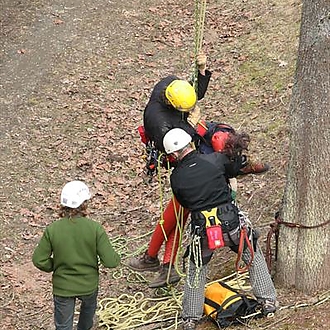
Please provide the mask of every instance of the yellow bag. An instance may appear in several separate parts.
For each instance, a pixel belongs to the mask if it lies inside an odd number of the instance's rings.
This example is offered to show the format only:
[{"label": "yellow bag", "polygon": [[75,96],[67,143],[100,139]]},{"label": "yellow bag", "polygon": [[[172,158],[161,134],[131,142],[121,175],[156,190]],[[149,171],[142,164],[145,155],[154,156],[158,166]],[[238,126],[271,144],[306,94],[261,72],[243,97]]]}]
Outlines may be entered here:
[{"label": "yellow bag", "polygon": [[223,282],[216,282],[206,287],[205,292],[204,314],[206,315],[220,328],[226,327],[232,324],[243,323],[245,322],[240,318],[253,313],[255,313],[259,305],[257,300],[240,293]]}]

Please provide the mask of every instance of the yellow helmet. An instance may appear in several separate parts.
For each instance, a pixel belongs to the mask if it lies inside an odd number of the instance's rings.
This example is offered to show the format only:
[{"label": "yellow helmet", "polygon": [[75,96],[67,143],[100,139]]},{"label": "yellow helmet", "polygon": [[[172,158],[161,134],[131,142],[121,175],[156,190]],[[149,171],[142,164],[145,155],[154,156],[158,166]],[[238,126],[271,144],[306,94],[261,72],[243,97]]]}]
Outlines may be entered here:
[{"label": "yellow helmet", "polygon": [[165,91],[165,95],[174,108],[180,111],[184,112],[188,112],[194,108],[197,101],[196,93],[194,88],[188,81],[182,80],[173,80],[167,87]]}]

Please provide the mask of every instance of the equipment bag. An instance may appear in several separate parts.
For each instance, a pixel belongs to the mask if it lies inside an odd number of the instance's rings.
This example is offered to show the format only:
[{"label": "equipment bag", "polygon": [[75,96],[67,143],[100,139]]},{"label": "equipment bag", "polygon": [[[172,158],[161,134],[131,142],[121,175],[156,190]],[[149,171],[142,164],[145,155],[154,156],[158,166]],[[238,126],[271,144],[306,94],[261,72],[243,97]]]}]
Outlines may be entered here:
[{"label": "equipment bag", "polygon": [[236,290],[224,283],[219,281],[212,284],[206,287],[205,292],[204,313],[211,321],[217,325],[219,329],[227,327],[233,324],[244,324],[246,323],[243,317],[255,313],[259,310],[259,305],[256,299],[240,293]]}]

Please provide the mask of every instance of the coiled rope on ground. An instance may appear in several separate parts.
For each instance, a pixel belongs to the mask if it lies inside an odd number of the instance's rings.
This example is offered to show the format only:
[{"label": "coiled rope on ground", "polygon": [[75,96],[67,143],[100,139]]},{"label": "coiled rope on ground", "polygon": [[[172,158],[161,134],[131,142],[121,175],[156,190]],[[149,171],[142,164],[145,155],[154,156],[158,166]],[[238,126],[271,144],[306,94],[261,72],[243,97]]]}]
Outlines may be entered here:
[{"label": "coiled rope on ground", "polygon": [[[155,290],[156,297],[145,297],[144,293],[138,292],[133,295],[123,294],[118,297],[105,298],[100,300],[97,314],[99,318],[99,325],[112,330],[122,330],[143,328],[148,325],[162,323],[162,329],[176,329],[181,322],[180,317],[182,306],[182,300],[183,292],[179,292],[174,286],[167,289]],[[248,273],[242,274],[233,274],[223,278],[219,281],[223,281],[232,287],[239,289],[249,290],[248,279]],[[207,284],[208,285],[217,281],[214,281]],[[171,323],[166,325],[169,321]]]},{"label": "coiled rope on ground", "polygon": [[[139,246],[133,251],[131,251],[132,242],[140,240],[146,237],[149,237],[153,232],[153,230],[137,237],[133,238],[132,237],[128,238],[121,236],[117,236],[111,239],[111,243],[113,247],[120,255],[122,260],[139,255],[144,252],[145,252],[148,244],[147,242],[143,244],[139,244]],[[131,246],[128,245],[131,244]]]},{"label": "coiled rope on ground", "polygon": [[[144,329],[147,325],[159,324],[158,329],[168,330],[173,329],[177,329],[182,322],[180,316],[182,308],[182,302],[183,292],[179,292],[172,286],[167,289],[159,289],[155,291],[155,297],[146,297],[142,292],[138,292],[133,295],[123,294],[118,297],[105,298],[100,300],[97,314],[99,318],[99,325],[109,330]],[[220,281],[224,282],[235,289],[247,291],[251,289],[248,283],[248,273],[240,274],[234,273],[222,279],[210,282],[207,285]],[[299,302],[285,306],[280,307],[278,311],[318,306],[330,300],[330,290],[316,297],[314,297],[311,302]],[[277,319],[270,323],[271,319],[267,319],[268,326],[264,325],[263,329],[267,329],[285,318]],[[258,313],[254,313],[243,318],[251,318]]]}]

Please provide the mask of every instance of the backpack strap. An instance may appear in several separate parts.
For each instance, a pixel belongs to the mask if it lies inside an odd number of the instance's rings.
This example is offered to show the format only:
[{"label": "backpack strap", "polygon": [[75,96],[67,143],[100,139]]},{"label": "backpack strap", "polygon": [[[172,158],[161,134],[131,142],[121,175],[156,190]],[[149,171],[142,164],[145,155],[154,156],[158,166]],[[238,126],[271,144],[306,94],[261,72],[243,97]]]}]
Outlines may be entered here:
[{"label": "backpack strap", "polygon": [[225,288],[233,292],[234,292],[239,295],[240,294],[239,291],[234,288],[229,286],[229,285],[222,281],[218,281],[219,284]]},{"label": "backpack strap", "polygon": [[217,310],[223,309],[222,308],[222,306],[221,305],[206,297],[205,298],[205,304],[206,304],[214,308],[215,310],[209,314],[209,316],[214,313],[218,311]]},{"label": "backpack strap", "polygon": [[[244,296],[241,294],[237,293],[237,291],[232,289],[232,288],[227,285],[224,286],[224,287],[236,293],[226,299],[220,304],[219,304],[212,300],[206,297],[205,298],[205,304],[206,304],[214,308],[214,312],[213,310],[208,316],[212,316],[212,314],[216,313],[219,315],[221,312],[221,315],[226,315],[222,317],[234,316],[234,312],[238,309],[241,304],[243,300]],[[240,304],[234,304],[237,302],[241,302]],[[231,302],[234,301],[234,303]]]},{"label": "backpack strap", "polygon": [[[232,323],[237,321],[239,319],[239,315],[237,315],[237,311],[242,305],[243,304],[243,300],[239,300],[230,305],[225,309],[222,308],[222,306],[208,315],[209,319],[215,323],[219,328],[223,328],[228,326]],[[234,296],[226,300],[228,304],[228,300],[233,300]],[[236,294],[235,297],[237,297]]]}]

